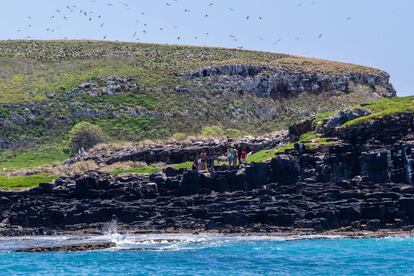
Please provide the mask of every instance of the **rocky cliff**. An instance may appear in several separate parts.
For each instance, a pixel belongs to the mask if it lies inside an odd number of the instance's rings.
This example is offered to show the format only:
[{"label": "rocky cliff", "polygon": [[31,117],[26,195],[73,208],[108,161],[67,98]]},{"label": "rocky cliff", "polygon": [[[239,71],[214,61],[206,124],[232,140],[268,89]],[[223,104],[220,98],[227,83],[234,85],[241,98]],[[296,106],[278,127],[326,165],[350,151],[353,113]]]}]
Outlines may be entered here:
[{"label": "rocky cliff", "polygon": [[301,70],[287,70],[280,68],[254,65],[234,64],[228,64],[219,66],[203,68],[198,70],[192,71],[186,75],[188,78],[199,81],[201,85],[205,82],[209,82],[213,84],[214,89],[253,93],[260,96],[269,96],[273,98],[291,97],[304,92],[317,93],[337,91],[346,93],[350,93],[359,85],[370,87],[373,91],[384,97],[392,97],[397,95],[393,87],[389,82],[389,76],[386,72],[366,73],[347,72],[340,74],[333,73],[329,74],[317,72],[308,72]]},{"label": "rocky cliff", "polygon": [[331,122],[339,119],[334,116],[326,119],[320,124],[327,142],[315,147],[300,143],[295,144],[295,148],[278,155],[269,162],[252,164],[242,167],[219,166],[214,173],[210,174],[168,168],[162,173],[156,173],[149,176],[127,175],[115,177],[107,174],[92,171],[85,174],[59,178],[52,184],[42,184],[36,188],[20,193],[4,192],[0,193],[0,218],[6,234],[17,226],[38,229],[33,232],[43,229],[77,229],[105,222],[116,216],[119,222],[140,230],[162,230],[177,231],[185,229],[208,230],[270,232],[278,230],[307,229],[322,231],[333,229],[348,231],[390,229],[411,229],[414,224],[414,132],[414,112],[408,111],[374,119],[347,127],[336,126]]}]

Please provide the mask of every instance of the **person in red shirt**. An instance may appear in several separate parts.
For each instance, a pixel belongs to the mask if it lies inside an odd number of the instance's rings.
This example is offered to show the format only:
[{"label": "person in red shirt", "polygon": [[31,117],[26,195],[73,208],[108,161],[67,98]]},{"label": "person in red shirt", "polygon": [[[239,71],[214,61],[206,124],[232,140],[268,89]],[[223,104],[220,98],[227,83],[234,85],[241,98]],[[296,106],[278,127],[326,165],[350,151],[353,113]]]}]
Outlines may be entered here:
[{"label": "person in red shirt", "polygon": [[247,163],[246,158],[247,160],[247,152],[244,148],[241,152],[241,157],[240,155],[241,161],[241,163],[245,164]]}]

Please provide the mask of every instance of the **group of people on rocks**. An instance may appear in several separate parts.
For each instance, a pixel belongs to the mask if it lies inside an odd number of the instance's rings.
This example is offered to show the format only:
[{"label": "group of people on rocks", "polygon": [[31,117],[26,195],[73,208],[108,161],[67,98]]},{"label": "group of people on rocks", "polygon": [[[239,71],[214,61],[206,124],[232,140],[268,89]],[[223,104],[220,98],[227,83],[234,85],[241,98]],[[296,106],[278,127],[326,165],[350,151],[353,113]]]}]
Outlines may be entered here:
[{"label": "group of people on rocks", "polygon": [[228,159],[229,165],[230,166],[235,166],[245,164],[247,163],[247,153],[248,155],[246,148],[241,146],[235,145],[233,145],[229,147],[226,154]]},{"label": "group of people on rocks", "polygon": [[[246,147],[236,145],[232,145],[227,148],[226,157],[228,161],[229,166],[236,166],[240,165],[247,164],[247,159],[248,151]],[[218,160],[218,157],[214,155],[209,155],[204,151],[197,155],[192,165],[192,171],[209,171],[210,173],[214,173],[215,160]]]}]

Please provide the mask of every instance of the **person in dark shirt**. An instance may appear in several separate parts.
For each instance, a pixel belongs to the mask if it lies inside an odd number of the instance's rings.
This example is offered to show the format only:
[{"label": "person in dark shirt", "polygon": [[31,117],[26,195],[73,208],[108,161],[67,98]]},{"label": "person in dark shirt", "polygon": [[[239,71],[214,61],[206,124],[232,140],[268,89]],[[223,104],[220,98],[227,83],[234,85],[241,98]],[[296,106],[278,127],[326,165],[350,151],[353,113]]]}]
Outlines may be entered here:
[{"label": "person in dark shirt", "polygon": [[216,174],[214,166],[215,160],[219,159],[214,155],[209,155],[207,159],[207,169],[212,177],[213,176]]},{"label": "person in dark shirt", "polygon": [[240,145],[236,147],[237,152],[238,154],[237,153],[238,160],[238,164],[241,165],[242,163],[242,157],[243,147]]}]

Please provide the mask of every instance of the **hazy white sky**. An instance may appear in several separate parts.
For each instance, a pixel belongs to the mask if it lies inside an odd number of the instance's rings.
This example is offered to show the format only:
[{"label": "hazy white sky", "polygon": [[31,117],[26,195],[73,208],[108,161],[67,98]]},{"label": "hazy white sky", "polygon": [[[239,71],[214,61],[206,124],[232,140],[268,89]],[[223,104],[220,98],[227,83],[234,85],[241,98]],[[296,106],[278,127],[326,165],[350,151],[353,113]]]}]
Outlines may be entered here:
[{"label": "hazy white sky", "polygon": [[380,68],[390,73],[399,95],[414,95],[413,71],[414,59],[412,52],[414,45],[413,29],[414,25],[414,0],[238,0],[52,0],[3,0],[0,12],[0,39],[20,39],[24,38],[43,39],[103,39],[112,40],[231,47],[278,52],[343,61]]}]

